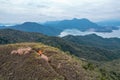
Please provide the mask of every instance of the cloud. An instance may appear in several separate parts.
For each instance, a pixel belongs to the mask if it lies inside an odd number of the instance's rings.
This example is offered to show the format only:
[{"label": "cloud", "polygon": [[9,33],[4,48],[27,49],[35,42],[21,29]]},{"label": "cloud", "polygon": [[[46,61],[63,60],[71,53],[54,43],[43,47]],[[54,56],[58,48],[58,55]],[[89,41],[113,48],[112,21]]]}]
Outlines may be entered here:
[{"label": "cloud", "polygon": [[60,33],[59,37],[63,37],[69,35],[79,36],[83,36],[91,34],[95,34],[102,37],[107,38],[117,37],[120,38],[120,29],[118,30],[113,30],[113,32],[109,33],[103,33],[91,31],[87,31],[83,32],[79,30],[75,29],[68,29],[64,30],[64,31]]},{"label": "cloud", "polygon": [[119,12],[120,14],[120,5],[119,7],[120,2],[119,0],[115,1],[116,0],[16,0],[0,0],[0,6],[1,4],[0,11],[0,22],[5,23],[5,22],[10,23],[16,23],[28,21],[32,21],[43,22],[49,20],[53,20],[68,19],[76,17],[79,18],[87,18],[92,20],[95,21],[103,20],[108,19],[119,19],[120,17]]}]

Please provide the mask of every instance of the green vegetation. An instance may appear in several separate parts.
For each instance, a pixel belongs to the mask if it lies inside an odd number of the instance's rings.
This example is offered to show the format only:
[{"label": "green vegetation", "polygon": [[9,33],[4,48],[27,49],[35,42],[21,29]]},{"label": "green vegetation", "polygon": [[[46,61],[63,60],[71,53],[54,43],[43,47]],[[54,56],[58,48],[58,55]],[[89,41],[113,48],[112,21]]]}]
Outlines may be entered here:
[{"label": "green vegetation", "polygon": [[[1,45],[0,48],[0,69],[0,80],[119,80],[119,77],[115,74],[117,73],[110,73],[98,68],[97,66],[91,63],[85,62],[87,61],[82,61],[78,58],[62,51],[56,48],[39,43],[16,43],[18,44]],[[37,55],[35,51],[31,51],[31,52],[25,55],[11,54],[11,51],[14,50],[21,48],[19,47],[25,48],[23,47],[40,48],[44,51],[44,54],[49,57],[50,62],[47,62],[38,55]],[[114,75],[114,79],[113,77]]]},{"label": "green vegetation", "polygon": [[[52,37],[37,33],[19,31],[10,29],[4,29],[0,30],[0,76],[0,80],[20,80],[22,77],[22,80],[49,80],[99,80],[119,80],[120,78],[120,54],[119,43],[119,39],[115,38],[110,39],[106,39],[99,37],[95,35],[89,35],[82,38],[83,40],[78,39],[78,37],[72,38],[69,37],[68,39],[64,37],[63,39],[58,37]],[[38,56],[37,57],[36,52],[32,51],[29,55],[21,55],[23,56],[17,55],[10,55],[11,51],[19,48],[22,47],[41,48],[43,49],[45,53],[44,54],[48,56],[51,61],[49,62],[51,63],[47,63]],[[49,75],[44,75],[40,73],[48,74]],[[58,68],[62,66],[60,65],[65,65],[61,68]],[[30,42],[28,43],[21,43],[23,42]],[[9,44],[10,45],[5,45],[5,44]],[[87,40],[91,39],[90,40],[90,41]],[[88,36],[93,36],[91,37]],[[17,43],[15,44],[12,43]]]},{"label": "green vegetation", "polygon": [[[69,41],[69,39],[67,40],[66,38],[65,40],[58,37],[51,37],[37,33],[33,33],[20,31],[9,29],[4,29],[0,30],[0,44],[16,43],[25,42],[40,42],[45,44],[48,45],[59,48],[60,49],[64,51],[68,51],[72,54],[81,58],[84,58],[90,60],[103,61],[107,61],[116,59],[120,58],[119,51],[120,50],[116,50],[114,51],[102,48],[100,48],[93,46],[83,45],[78,43],[78,45],[75,41],[73,42],[74,41]],[[75,39],[77,40],[76,37]],[[96,42],[98,41],[93,41]]]},{"label": "green vegetation", "polygon": [[63,39],[67,40],[71,42],[73,42],[77,44],[88,46],[93,46],[94,47],[107,49],[112,50],[120,49],[120,39],[118,38],[103,38],[99,36],[98,36],[95,34],[89,34],[91,35],[81,36],[73,36],[71,35],[63,37]]}]

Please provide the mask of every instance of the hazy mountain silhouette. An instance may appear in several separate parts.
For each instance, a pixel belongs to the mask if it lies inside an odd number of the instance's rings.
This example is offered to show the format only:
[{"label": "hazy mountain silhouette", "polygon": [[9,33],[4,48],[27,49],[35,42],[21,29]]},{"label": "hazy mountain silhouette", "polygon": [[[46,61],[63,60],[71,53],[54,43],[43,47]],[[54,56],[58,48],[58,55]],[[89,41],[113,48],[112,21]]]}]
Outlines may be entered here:
[{"label": "hazy mountain silhouette", "polygon": [[103,21],[97,22],[97,24],[101,25],[114,26],[120,26],[120,20],[107,20]]},{"label": "hazy mountain silhouette", "polygon": [[68,29],[77,29],[81,31],[89,31],[104,32],[112,32],[112,30],[116,30],[120,28],[112,26],[101,26],[89,20],[84,18],[83,19],[79,19],[75,18],[71,20],[54,21],[47,22],[43,24],[41,24],[34,22],[25,22],[25,23],[13,26],[6,26],[8,27],[4,26],[0,26],[0,28],[9,28],[19,30],[30,32],[38,32],[46,35],[53,36],[58,36],[63,30]]},{"label": "hazy mountain silhouette", "polygon": [[42,33],[46,35],[58,35],[58,30],[50,27],[44,26],[38,23],[34,22],[25,22],[25,23],[13,26],[11,26],[8,28],[19,30],[30,32],[37,32]]},{"label": "hazy mountain silhouette", "polygon": [[73,18],[75,19],[69,20],[55,21],[46,22],[44,25],[46,26],[50,26],[54,28],[57,28],[61,30],[68,29],[78,29],[82,31],[86,31],[91,30],[98,32],[112,32],[112,30],[114,30],[119,29],[117,27],[109,26],[103,27],[105,26],[101,26],[85,18],[81,19]]}]

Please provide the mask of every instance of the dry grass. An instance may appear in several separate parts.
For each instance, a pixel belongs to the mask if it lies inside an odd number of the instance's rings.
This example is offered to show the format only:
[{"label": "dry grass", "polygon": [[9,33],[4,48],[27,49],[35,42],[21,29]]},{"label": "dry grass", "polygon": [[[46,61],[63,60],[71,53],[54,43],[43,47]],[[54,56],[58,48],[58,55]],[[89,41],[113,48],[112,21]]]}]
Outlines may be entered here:
[{"label": "dry grass", "polygon": [[[0,80],[35,80],[100,80],[101,78],[100,79],[101,74],[96,70],[90,71],[91,70],[86,70],[82,67],[87,63],[80,60],[74,56],[71,56],[71,55],[64,52],[56,48],[39,43],[18,43],[20,44],[16,44],[2,45],[0,47]],[[36,48],[36,49],[39,48],[43,50],[43,54],[47,56],[49,60],[49,62],[48,62],[43,59],[34,51],[32,51],[28,54],[23,55],[13,54],[11,56],[11,51],[16,50],[17,50],[22,47],[22,48],[31,47],[31,49]]]}]

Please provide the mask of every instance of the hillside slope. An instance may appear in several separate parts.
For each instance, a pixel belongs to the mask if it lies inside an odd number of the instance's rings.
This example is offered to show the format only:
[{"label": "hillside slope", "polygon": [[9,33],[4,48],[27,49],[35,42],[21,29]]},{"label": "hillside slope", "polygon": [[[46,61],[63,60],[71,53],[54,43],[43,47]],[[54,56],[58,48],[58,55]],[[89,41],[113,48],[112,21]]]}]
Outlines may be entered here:
[{"label": "hillside slope", "polygon": [[89,60],[104,61],[108,60],[112,60],[120,58],[119,51],[114,51],[116,52],[109,50],[103,49],[95,47],[88,46],[79,44],[77,44],[74,42],[68,41],[70,40],[65,40],[61,38],[57,37],[50,37],[42,34],[30,32],[25,32],[16,30],[8,29],[1,29],[0,32],[0,44],[16,43],[25,42],[40,42],[45,44],[48,45],[59,48],[60,49],[64,51],[70,52],[70,53],[79,57],[80,58],[84,58]]},{"label": "hillside slope", "polygon": [[63,39],[73,42],[77,44],[89,46],[100,47],[98,48],[103,48],[107,49],[112,50],[120,49],[120,39],[118,38],[103,38],[99,36],[98,36],[95,34],[88,34],[90,35],[82,36],[73,36],[71,35],[63,37]]},{"label": "hillside slope", "polygon": [[[120,78],[113,74],[108,73],[110,72],[106,72],[102,69],[99,69],[92,64],[91,64],[87,62],[82,61],[73,56],[71,56],[61,51],[56,48],[55,48],[38,43],[20,43],[22,44],[18,44],[2,45],[0,47],[0,80],[120,80],[118,79]],[[11,54],[11,51],[15,50],[20,48],[20,47],[24,48],[27,47],[31,47],[33,50],[30,52],[26,54],[21,55],[17,54]],[[43,50],[44,54],[45,55],[49,58],[49,62],[48,62],[43,59],[35,52],[33,48],[40,48]]]}]

